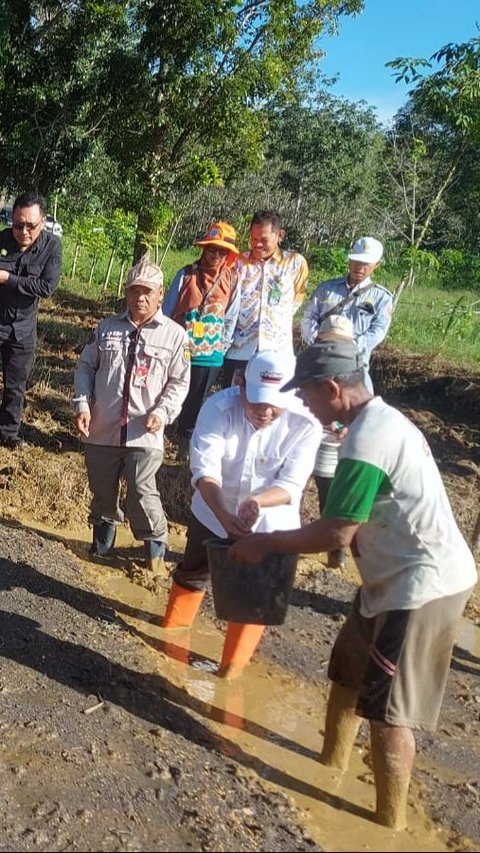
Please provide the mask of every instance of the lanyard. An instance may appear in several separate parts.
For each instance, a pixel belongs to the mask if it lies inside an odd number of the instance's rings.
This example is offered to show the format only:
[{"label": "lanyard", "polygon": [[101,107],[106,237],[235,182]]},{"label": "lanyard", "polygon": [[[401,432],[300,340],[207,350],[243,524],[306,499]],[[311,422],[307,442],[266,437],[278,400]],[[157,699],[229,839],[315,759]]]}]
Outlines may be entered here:
[{"label": "lanyard", "polygon": [[349,294],[338,303],[319,317],[319,323],[321,323],[332,315],[340,313],[340,311],[359,296],[363,295],[367,291],[374,286],[374,282],[370,282],[369,284]]}]

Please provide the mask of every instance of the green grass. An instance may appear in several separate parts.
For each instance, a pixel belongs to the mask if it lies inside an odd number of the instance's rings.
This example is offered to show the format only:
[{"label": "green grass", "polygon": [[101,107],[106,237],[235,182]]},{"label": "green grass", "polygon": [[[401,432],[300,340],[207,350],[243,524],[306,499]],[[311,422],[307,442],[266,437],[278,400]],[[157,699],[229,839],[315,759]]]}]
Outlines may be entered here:
[{"label": "green grass", "polygon": [[451,291],[417,284],[410,290],[404,291],[395,310],[388,337],[389,342],[408,352],[423,353],[433,356],[440,356],[459,365],[467,364],[474,368],[480,368],[480,292],[472,290],[457,290]]}]

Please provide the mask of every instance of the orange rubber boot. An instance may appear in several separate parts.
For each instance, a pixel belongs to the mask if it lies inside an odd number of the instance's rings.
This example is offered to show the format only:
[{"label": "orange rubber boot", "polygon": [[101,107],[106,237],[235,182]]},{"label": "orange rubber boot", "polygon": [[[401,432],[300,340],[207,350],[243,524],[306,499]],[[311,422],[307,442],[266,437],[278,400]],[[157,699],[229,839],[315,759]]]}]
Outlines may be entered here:
[{"label": "orange rubber boot", "polygon": [[196,616],[205,594],[205,590],[197,591],[189,590],[173,582],[172,585],[162,626],[164,628],[172,629],[191,626]]},{"label": "orange rubber boot", "polygon": [[249,662],[257,647],[265,630],[265,625],[235,623],[229,622],[220,665],[219,670],[219,675],[229,678],[234,678],[241,674],[244,668]]},{"label": "orange rubber boot", "polygon": [[189,628],[185,628],[180,632],[175,634],[175,638],[170,637],[161,643],[161,651],[172,660],[180,664],[188,665],[190,661],[191,632]]}]

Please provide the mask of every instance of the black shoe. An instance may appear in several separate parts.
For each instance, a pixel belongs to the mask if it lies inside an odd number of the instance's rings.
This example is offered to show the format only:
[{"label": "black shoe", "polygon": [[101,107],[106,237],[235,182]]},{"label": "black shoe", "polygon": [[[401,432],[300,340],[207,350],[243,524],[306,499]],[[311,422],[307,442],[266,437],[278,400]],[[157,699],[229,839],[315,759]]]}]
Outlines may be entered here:
[{"label": "black shoe", "polygon": [[23,449],[27,447],[27,443],[21,438],[17,436],[7,436],[5,437],[0,437],[0,445],[8,449],[14,450],[19,449]]}]

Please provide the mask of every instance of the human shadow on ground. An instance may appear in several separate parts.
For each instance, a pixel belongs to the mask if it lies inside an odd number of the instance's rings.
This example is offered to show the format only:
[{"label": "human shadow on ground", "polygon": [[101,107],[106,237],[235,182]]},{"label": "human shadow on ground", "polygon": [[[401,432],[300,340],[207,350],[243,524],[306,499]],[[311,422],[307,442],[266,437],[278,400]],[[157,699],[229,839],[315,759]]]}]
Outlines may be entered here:
[{"label": "human shadow on ground", "polygon": [[460,646],[455,645],[453,651],[451,666],[451,668],[457,671],[466,673],[480,677],[480,658],[474,655]]},{"label": "human shadow on ground", "polygon": [[[117,599],[112,599],[102,594],[95,593],[64,583],[44,574],[26,563],[15,563],[0,557],[0,592],[20,587],[41,598],[60,601],[92,619],[112,623],[116,622],[120,624],[118,613],[135,618],[150,621],[158,618],[158,613],[131,606]],[[121,626],[128,630],[128,626],[122,622]]]},{"label": "human shadow on ground", "polygon": [[[294,587],[290,600],[290,605],[298,607],[307,607],[317,612],[327,615],[339,615],[337,614],[347,615],[351,607],[351,600],[353,597],[353,592],[347,592],[347,599],[343,600],[329,596],[323,593],[308,591]],[[352,583],[352,591],[355,589]]]}]

